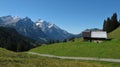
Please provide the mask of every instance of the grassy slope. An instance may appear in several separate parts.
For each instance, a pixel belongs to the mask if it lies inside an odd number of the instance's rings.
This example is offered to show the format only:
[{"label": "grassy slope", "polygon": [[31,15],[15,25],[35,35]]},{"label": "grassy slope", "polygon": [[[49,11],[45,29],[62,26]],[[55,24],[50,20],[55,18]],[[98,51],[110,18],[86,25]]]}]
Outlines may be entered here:
[{"label": "grassy slope", "polygon": [[108,35],[109,38],[120,39],[120,27],[117,28],[117,29],[110,33]]},{"label": "grassy slope", "polygon": [[[57,44],[50,45],[46,46],[43,46],[30,50],[31,51],[42,53],[52,54],[56,55],[73,56],[83,56],[88,57],[86,56],[93,57],[99,57],[116,58],[120,58],[120,53],[119,55],[120,50],[119,47],[120,49],[119,41],[120,37],[119,39],[119,34],[115,34],[118,33],[119,33],[120,29],[119,27],[118,29],[109,34],[109,37],[113,38],[117,38],[109,42],[105,42],[98,44],[96,43],[82,42],[81,39],[76,39],[76,42],[61,43]],[[120,63],[111,63],[105,62],[89,61],[85,61],[69,60],[54,59],[52,58],[40,57],[35,55],[31,55],[24,53],[16,53],[11,51],[5,50],[7,49],[0,48],[0,67],[119,67],[120,65]]]},{"label": "grassy slope", "polygon": [[36,52],[46,54],[50,54],[64,56],[76,56],[80,57],[78,56],[83,57],[95,57],[110,58],[119,58],[120,60],[120,52],[119,54],[120,50],[120,41],[116,40],[108,41],[101,43],[96,43],[84,42],[80,39],[76,39],[76,41],[74,42],[62,43],[58,43],[50,45],[47,45],[35,48],[29,51]]},{"label": "grassy slope", "polygon": [[0,48],[0,67],[119,67],[120,65],[119,63],[113,63],[101,62],[91,61],[93,62],[88,61],[84,61],[70,60],[55,59],[51,58],[41,57],[35,55],[31,55],[24,53],[18,53],[12,52],[2,48]]}]

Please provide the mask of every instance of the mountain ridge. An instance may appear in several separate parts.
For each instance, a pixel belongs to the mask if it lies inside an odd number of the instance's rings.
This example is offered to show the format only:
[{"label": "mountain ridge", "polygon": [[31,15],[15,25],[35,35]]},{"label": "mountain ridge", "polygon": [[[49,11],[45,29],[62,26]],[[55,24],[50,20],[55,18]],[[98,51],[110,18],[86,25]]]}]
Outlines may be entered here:
[{"label": "mountain ridge", "polygon": [[64,30],[63,30],[57,26],[55,24],[44,21],[39,20],[35,22],[36,25],[41,28],[44,33],[48,35],[47,36],[51,39],[56,40],[63,40],[69,38],[71,38],[73,35]]},{"label": "mountain ridge", "polygon": [[15,28],[19,33],[23,35],[31,38],[38,41],[38,42],[42,42],[44,43],[50,40],[54,40],[57,41],[55,40],[63,41],[65,39],[69,38],[74,37],[74,35],[70,33],[69,33],[66,31],[60,28],[54,24],[43,20],[41,19],[40,19],[36,21],[35,22],[30,19],[29,17],[21,18],[17,16],[13,16],[10,15],[6,16],[0,17],[0,26],[9,27]]}]

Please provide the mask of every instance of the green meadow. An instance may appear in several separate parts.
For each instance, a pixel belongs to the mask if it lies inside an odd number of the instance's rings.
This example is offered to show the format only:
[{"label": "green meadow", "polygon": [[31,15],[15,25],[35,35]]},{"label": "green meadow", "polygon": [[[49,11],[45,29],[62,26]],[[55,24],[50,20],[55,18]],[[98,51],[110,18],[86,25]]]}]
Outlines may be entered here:
[{"label": "green meadow", "polygon": [[116,39],[120,40],[120,27],[119,27],[110,33],[108,35],[109,38]]},{"label": "green meadow", "polygon": [[69,56],[84,57],[91,57],[106,58],[116,58],[120,59],[120,52],[119,54],[120,50],[120,33],[119,35],[120,31],[120,27],[117,28],[117,29],[110,33],[108,35],[109,38],[113,38],[112,39],[111,41],[105,41],[101,43],[88,42],[84,42],[81,38],[79,39],[75,39],[75,42],[58,43],[56,43],[54,44],[41,46],[30,50],[31,52],[35,52],[45,54],[49,54],[61,56]]},{"label": "green meadow", "polygon": [[85,61],[71,60],[65,60],[53,58],[42,57],[34,55],[28,54],[24,53],[26,52],[18,53],[14,52],[1,48],[0,49],[0,67],[119,67],[120,65],[119,63],[114,63],[104,62],[90,61]]},{"label": "green meadow", "polygon": [[48,54],[60,56],[69,56],[84,57],[91,57],[106,58],[119,58],[120,60],[120,52],[119,54],[120,50],[120,41],[115,39],[111,40],[112,41],[107,41],[100,43],[87,42],[83,42],[83,40],[81,39],[75,39],[75,42],[60,43],[56,43],[54,44],[41,46],[30,50],[31,52],[35,52],[43,54]]}]

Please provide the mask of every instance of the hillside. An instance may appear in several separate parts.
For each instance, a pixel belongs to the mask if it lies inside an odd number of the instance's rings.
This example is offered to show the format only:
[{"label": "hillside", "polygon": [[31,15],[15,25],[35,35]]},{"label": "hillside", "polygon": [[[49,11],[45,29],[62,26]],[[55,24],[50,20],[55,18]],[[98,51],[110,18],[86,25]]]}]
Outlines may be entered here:
[{"label": "hillside", "polygon": [[15,29],[11,28],[0,27],[0,47],[6,48],[6,49],[14,51],[24,51],[29,50],[29,49],[34,47],[35,45],[34,41],[19,34],[17,32]]},{"label": "hillside", "polygon": [[48,54],[60,56],[69,56],[84,57],[91,57],[106,58],[119,58],[120,60],[120,52],[119,54],[120,50],[120,44],[119,46],[120,41],[115,40],[103,42],[101,43],[95,43],[87,42],[83,42],[82,39],[76,39],[75,42],[60,43],[50,44],[52,45],[47,45],[35,48],[30,50],[31,52],[35,52],[43,54]]},{"label": "hillside", "polygon": [[88,61],[83,61],[71,60],[67,60],[57,59],[51,58],[41,57],[34,55],[32,55],[24,53],[17,53],[1,48],[0,49],[0,67],[119,67],[120,65],[119,63],[112,63],[104,62],[90,61],[92,62]]},{"label": "hillside", "polygon": [[118,39],[120,39],[120,27],[119,27],[110,33],[108,35],[109,38]]}]

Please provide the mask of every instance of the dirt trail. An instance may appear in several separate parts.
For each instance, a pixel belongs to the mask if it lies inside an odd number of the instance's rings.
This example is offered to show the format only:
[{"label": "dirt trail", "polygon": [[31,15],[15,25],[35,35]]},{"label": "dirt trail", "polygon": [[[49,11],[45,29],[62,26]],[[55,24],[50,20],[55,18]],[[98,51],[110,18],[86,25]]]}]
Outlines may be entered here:
[{"label": "dirt trail", "polygon": [[85,57],[70,57],[62,56],[58,56],[46,54],[41,54],[33,52],[27,52],[28,54],[32,54],[41,56],[53,58],[66,59],[79,60],[91,60],[100,61],[113,62],[120,62],[120,59],[116,59],[104,58],[97,58]]}]

